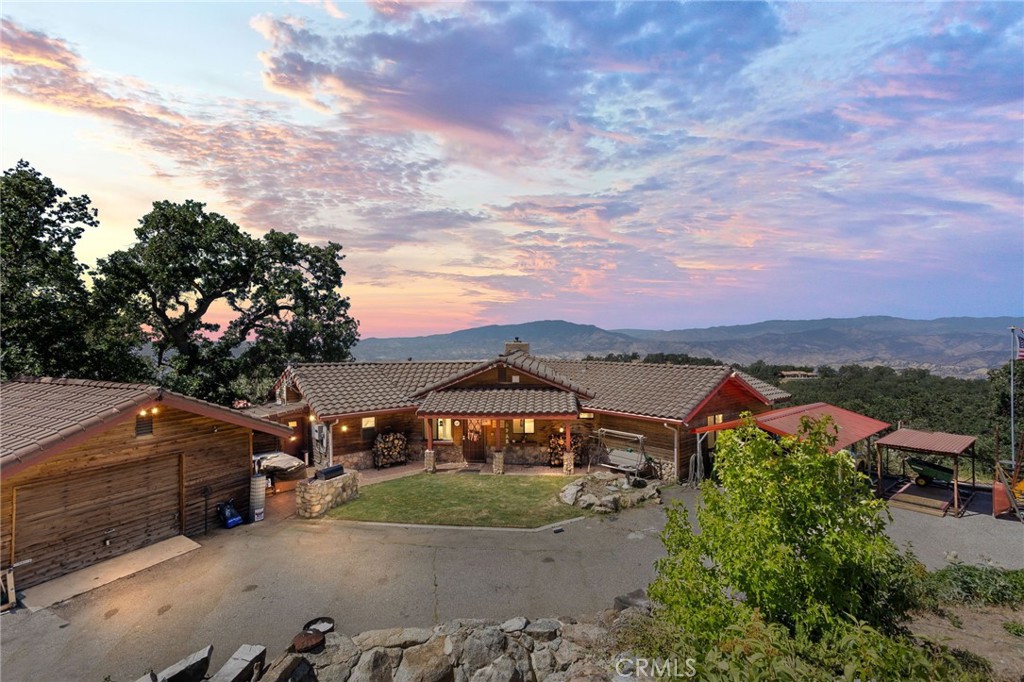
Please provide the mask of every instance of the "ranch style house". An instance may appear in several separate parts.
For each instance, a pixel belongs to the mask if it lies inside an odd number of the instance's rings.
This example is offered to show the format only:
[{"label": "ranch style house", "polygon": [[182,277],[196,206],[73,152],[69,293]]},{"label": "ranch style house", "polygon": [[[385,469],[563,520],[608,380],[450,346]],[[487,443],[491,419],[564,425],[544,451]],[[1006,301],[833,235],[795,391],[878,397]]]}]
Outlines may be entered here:
[{"label": "ranch style house", "polygon": [[[585,445],[600,428],[644,435],[646,455],[673,467],[676,478],[685,479],[690,459],[699,446],[694,429],[735,419],[743,412],[762,413],[791,398],[787,392],[726,366],[696,366],[580,360],[543,359],[530,355],[528,343],[508,342],[502,355],[482,362],[436,361],[314,363],[289,366],[277,382],[275,403],[250,409],[251,414],[279,421],[294,429],[289,440],[262,437],[256,450],[282,449],[301,457],[318,468],[339,464],[354,470],[374,467],[373,446],[379,434],[403,434],[410,459],[418,459],[431,450],[437,463],[486,463],[501,452],[505,464],[558,465],[551,452],[571,448],[574,440]],[[714,445],[713,435],[700,441],[705,452]],[[565,468],[572,469],[573,458],[565,457]]]}]

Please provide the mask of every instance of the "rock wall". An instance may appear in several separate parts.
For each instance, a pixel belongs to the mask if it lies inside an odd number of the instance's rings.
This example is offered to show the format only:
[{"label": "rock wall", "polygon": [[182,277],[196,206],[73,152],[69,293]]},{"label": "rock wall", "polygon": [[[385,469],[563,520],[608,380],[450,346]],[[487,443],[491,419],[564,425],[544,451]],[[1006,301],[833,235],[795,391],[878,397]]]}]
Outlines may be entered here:
[{"label": "rock wall", "polygon": [[530,620],[518,616],[503,622],[480,620],[456,620],[429,628],[399,628],[364,632],[351,638],[335,632],[328,633],[321,650],[304,653],[287,653],[274,660],[260,682],[393,682],[429,681],[470,682],[562,682],[585,680],[611,680],[614,669],[609,654],[612,646],[611,627],[603,622],[580,623],[549,619]]},{"label": "rock wall", "polygon": [[328,480],[311,479],[300,481],[297,486],[295,495],[297,515],[302,518],[317,518],[324,515],[329,510],[358,496],[358,484],[355,472],[348,472],[339,477]]}]

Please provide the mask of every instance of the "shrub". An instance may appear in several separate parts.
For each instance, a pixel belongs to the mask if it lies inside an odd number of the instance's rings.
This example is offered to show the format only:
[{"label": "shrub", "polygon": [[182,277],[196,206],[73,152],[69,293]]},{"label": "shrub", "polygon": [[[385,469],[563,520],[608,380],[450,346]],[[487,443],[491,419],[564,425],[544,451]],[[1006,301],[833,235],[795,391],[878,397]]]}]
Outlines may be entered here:
[{"label": "shrub", "polygon": [[776,439],[754,426],[749,417],[741,428],[721,435],[716,450],[716,469],[723,488],[704,482],[701,505],[696,512],[701,534],[696,535],[684,507],[671,508],[663,537],[668,555],[657,563],[658,575],[649,592],[664,608],[664,616],[699,638],[708,638],[734,624],[750,622],[749,609],[756,608],[766,622],[779,624],[813,642],[833,623],[846,614],[886,633],[896,633],[914,602],[914,558],[900,553],[884,532],[886,513],[884,501],[873,498],[867,478],[855,470],[853,460],[845,452],[831,453],[827,448],[835,441],[831,421],[804,421],[800,437]]},{"label": "shrub", "polygon": [[1024,570],[1007,570],[989,566],[973,566],[955,562],[922,577],[920,588],[920,607],[938,611],[945,605],[955,604],[974,605],[1015,605],[1024,603]]}]

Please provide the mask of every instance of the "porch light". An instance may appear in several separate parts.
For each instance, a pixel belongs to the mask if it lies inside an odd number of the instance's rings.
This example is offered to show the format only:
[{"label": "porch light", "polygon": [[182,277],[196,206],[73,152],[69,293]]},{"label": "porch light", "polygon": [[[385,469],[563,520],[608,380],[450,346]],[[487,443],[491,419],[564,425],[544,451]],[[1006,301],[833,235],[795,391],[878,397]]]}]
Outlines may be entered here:
[{"label": "porch light", "polygon": [[559,432],[562,433],[564,433],[564,426],[560,426],[559,428]]},{"label": "porch light", "polygon": [[145,417],[147,414],[147,410],[144,409],[139,412],[139,416]]},{"label": "porch light", "polygon": [[343,432],[347,432],[348,430],[348,426],[346,425],[342,425],[341,427],[341,431]]}]

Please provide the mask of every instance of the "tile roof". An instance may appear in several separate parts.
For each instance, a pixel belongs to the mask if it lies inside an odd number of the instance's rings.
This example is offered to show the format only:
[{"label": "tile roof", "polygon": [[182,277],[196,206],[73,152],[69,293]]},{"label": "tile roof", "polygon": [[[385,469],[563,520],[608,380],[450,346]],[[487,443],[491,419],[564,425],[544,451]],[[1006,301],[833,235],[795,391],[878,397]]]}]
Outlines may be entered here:
[{"label": "tile roof", "polygon": [[730,367],[722,366],[661,365],[646,363],[627,363],[599,361],[550,360],[550,364],[557,370],[592,388],[595,395],[593,399],[583,401],[583,409],[612,411],[665,419],[684,420],[723,382],[733,373]]},{"label": "tile roof", "polygon": [[576,395],[571,392],[554,389],[500,388],[460,388],[430,392],[424,400],[417,414],[424,416],[457,415],[575,415],[579,409]]},{"label": "tile roof", "polygon": [[280,425],[204,401],[178,394],[153,385],[70,379],[20,377],[0,385],[0,466],[14,465],[39,456],[66,443],[71,439],[80,437],[122,418],[144,405],[159,401],[173,407],[202,414],[227,422],[281,435],[289,435],[291,431]]},{"label": "tile roof", "polygon": [[[365,362],[300,364],[289,370],[295,383],[315,414],[322,418],[378,411],[419,408],[425,396],[451,390],[458,382],[502,362],[521,371],[538,377],[578,395],[584,409],[612,411],[664,419],[683,420],[734,372],[727,366],[694,366],[578,360],[552,360],[537,358],[518,351],[483,362]],[[742,373],[737,373],[740,379],[770,402],[788,399],[789,393]]]},{"label": "tile roof", "polygon": [[498,365],[503,364],[551,383],[588,397],[592,396],[591,392],[585,387],[556,371],[549,362],[529,355],[521,351],[516,351],[510,354],[493,359],[477,363],[455,374],[442,378],[438,381],[422,388],[413,395],[418,396],[455,384],[466,378],[487,370]]},{"label": "tile roof", "polygon": [[477,364],[472,362],[403,362],[397,363],[350,362],[346,363],[313,363],[296,365],[288,370],[298,389],[318,417],[323,418],[367,412],[417,408],[420,402],[411,397],[417,391],[446,377],[463,371]]}]

